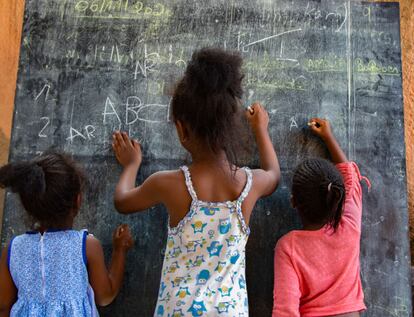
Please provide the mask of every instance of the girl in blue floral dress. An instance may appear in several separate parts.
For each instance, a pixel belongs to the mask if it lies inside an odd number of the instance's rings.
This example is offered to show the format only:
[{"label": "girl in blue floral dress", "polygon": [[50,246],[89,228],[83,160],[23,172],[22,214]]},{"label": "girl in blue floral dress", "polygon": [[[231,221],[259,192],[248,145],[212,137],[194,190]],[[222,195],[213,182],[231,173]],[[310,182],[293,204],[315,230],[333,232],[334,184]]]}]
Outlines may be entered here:
[{"label": "girl in blue floral dress", "polygon": [[35,223],[33,230],[13,238],[3,251],[0,263],[0,316],[25,317],[81,317],[98,316],[95,301],[99,305],[107,305],[115,298],[122,284],[126,252],[132,246],[133,241],[127,225],[122,225],[114,232],[113,241],[114,248],[110,270],[105,267],[103,252],[100,242],[85,230],[77,231],[72,229],[74,219],[80,209],[83,180],[82,173],[71,159],[66,155],[50,152],[30,161],[9,164],[0,168],[0,187],[8,187],[19,195],[23,206]]},{"label": "girl in blue floral dress", "polygon": [[[191,155],[192,163],[177,170],[158,172],[150,176],[140,186],[135,187],[136,176],[142,160],[140,145],[125,133],[115,132],[113,146],[117,159],[124,168],[115,191],[115,205],[119,212],[130,213],[145,209],[162,202],[169,210],[169,222],[167,243],[161,278],[158,300],[154,316],[223,316],[248,317],[248,305],[245,270],[245,247],[249,234],[249,221],[252,210],[258,198],[270,194],[276,189],[280,176],[278,160],[268,133],[268,114],[260,104],[254,104],[246,111],[241,107],[242,90],[241,57],[237,54],[215,49],[203,49],[194,53],[182,79],[178,83],[171,102],[172,115],[181,144]],[[255,135],[260,159],[260,169],[239,168],[241,150],[247,143],[248,128],[244,129],[243,121],[247,119]]]}]

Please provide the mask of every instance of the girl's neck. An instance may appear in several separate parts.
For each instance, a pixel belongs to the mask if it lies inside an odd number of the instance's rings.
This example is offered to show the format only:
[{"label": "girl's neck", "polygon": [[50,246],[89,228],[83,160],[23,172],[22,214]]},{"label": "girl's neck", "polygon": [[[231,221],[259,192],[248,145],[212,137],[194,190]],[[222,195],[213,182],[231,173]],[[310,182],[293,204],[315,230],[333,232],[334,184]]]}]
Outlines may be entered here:
[{"label": "girl's neck", "polygon": [[303,230],[314,231],[320,230],[321,229],[326,225],[323,224],[315,224],[309,223],[305,221],[303,221]]},{"label": "girl's neck", "polygon": [[37,231],[41,233],[43,233],[47,231],[58,231],[71,230],[73,226],[73,218],[69,217],[71,219],[68,219],[65,221],[59,224],[37,224],[34,229]]},{"label": "girl's neck", "polygon": [[215,152],[203,150],[198,150],[200,151],[195,151],[191,153],[192,159],[192,164],[194,165],[213,166],[228,167],[229,165],[225,152],[222,150]]}]

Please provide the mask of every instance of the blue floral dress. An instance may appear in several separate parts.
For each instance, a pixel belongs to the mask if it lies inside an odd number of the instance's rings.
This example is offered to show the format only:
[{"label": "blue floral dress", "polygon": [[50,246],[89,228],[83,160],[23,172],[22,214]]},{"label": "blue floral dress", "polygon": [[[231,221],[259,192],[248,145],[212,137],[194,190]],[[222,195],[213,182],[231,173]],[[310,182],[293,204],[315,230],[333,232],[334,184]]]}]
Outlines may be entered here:
[{"label": "blue floral dress", "polygon": [[30,232],[16,237],[10,242],[8,258],[9,271],[18,290],[18,300],[12,307],[10,317],[36,317],[40,316],[55,317],[83,317],[98,316],[94,300],[93,293],[88,281],[88,274],[86,266],[86,231],[65,230],[67,231],[47,231],[42,234],[35,232]]},{"label": "blue floral dress", "polygon": [[247,182],[238,200],[218,203],[199,201],[193,187],[189,170],[185,165],[182,169],[184,173],[188,190],[192,198],[190,211],[175,228],[169,228],[168,237],[163,266],[157,306],[154,316],[176,317],[183,316],[209,316],[248,317],[248,304],[245,274],[245,247],[249,234],[249,229],[244,220],[241,208],[242,202],[248,194],[252,184],[252,174],[250,169],[244,167],[247,177]]}]

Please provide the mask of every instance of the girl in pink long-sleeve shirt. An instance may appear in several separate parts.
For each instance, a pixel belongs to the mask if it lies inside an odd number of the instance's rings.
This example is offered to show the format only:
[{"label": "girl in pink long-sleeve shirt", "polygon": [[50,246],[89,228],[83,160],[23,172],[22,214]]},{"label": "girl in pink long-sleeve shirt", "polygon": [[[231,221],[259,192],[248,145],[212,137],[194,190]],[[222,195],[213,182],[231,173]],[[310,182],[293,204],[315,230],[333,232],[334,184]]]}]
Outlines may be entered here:
[{"label": "girl in pink long-sleeve shirt", "polygon": [[326,143],[334,164],[322,159],[309,159],[300,164],[293,177],[291,205],[299,211],[303,224],[303,230],[295,230],[288,233],[278,241],[275,251],[275,271],[273,317],[322,316],[359,316],[359,311],[366,310],[360,277],[360,245],[362,202],[361,177],[358,167],[355,163],[349,162],[332,134],[329,123],[325,120],[314,118],[310,120],[310,129]]}]

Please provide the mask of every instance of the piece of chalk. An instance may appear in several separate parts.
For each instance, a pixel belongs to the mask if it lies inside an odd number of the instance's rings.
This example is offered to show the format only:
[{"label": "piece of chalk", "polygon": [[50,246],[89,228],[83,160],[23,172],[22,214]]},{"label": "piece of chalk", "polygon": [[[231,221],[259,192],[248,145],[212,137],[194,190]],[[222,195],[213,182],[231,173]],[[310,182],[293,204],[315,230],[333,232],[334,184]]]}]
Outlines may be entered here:
[{"label": "piece of chalk", "polygon": [[247,107],[247,108],[252,115],[254,113],[254,109],[250,106]]},{"label": "piece of chalk", "polygon": [[320,127],[320,124],[318,122],[312,121],[313,122],[308,122],[308,126],[314,126],[318,128]]}]

